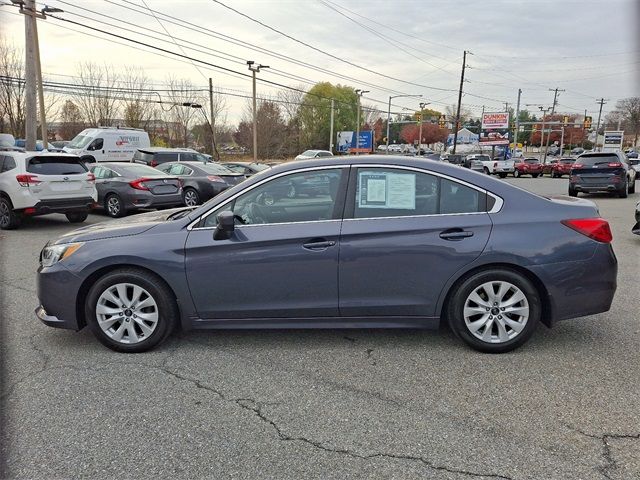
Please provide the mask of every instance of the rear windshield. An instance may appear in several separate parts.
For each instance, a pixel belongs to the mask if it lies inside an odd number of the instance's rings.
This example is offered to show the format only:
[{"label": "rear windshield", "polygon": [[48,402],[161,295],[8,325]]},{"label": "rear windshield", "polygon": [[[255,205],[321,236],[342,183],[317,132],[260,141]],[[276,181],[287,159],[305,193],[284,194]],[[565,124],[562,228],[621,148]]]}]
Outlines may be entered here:
[{"label": "rear windshield", "polygon": [[540,162],[536,159],[530,158],[532,159],[525,159],[525,162],[528,163],[538,163]]},{"label": "rear windshield", "polygon": [[141,160],[147,163],[150,163],[153,159],[153,154],[151,153],[143,152],[138,150],[134,153],[133,160]]},{"label": "rear windshield", "polygon": [[593,154],[581,156],[579,158],[579,163],[586,166],[590,166],[611,163],[609,162],[614,162],[619,163],[619,159],[617,155],[613,153],[603,153],[599,154]]},{"label": "rear windshield", "polygon": [[221,175],[234,175],[238,174],[227,167],[219,164],[208,163],[203,165],[199,165],[199,168],[207,173]]},{"label": "rear windshield", "polygon": [[82,174],[87,173],[88,170],[84,164],[78,157],[58,157],[52,156],[40,157],[36,156],[29,159],[27,166],[27,172],[42,175],[61,175]]},{"label": "rear windshield", "polygon": [[252,168],[256,171],[262,171],[270,168],[270,166],[269,165],[254,163],[250,164],[251,169]]},{"label": "rear windshield", "polygon": [[166,176],[166,173],[149,166],[138,164],[129,163],[125,164],[112,167],[111,168],[119,173],[128,174],[143,177],[162,176]]},{"label": "rear windshield", "polygon": [[475,157],[475,160],[484,161],[490,161],[490,157],[487,155],[479,155]]},{"label": "rear windshield", "polygon": [[575,162],[575,159],[563,159],[562,158],[561,163],[566,164],[571,164]]}]

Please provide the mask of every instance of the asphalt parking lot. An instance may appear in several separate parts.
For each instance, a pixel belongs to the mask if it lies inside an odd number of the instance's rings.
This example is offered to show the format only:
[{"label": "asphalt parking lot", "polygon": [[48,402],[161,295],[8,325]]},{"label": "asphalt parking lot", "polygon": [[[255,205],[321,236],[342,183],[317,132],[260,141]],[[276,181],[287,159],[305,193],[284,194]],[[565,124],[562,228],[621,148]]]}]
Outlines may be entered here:
[{"label": "asphalt parking lot", "polygon": [[[1,455],[7,460],[7,477],[16,478],[306,478],[424,478],[447,479],[486,478],[606,478],[619,479],[640,478],[640,254],[640,237],[631,234],[634,208],[640,193],[622,199],[590,194],[611,226],[619,265],[618,290],[610,312],[560,323],[551,330],[541,325],[527,345],[507,355],[485,355],[468,349],[448,331],[398,331],[370,330],[198,332],[181,333],[149,354],[120,355],[101,346],[87,329],[78,333],[47,328],[35,318],[35,274],[39,251],[50,238],[74,228],[60,215],[31,219],[18,231],[0,232],[0,292],[3,308],[5,365],[3,402],[6,417]],[[511,183],[545,194],[566,194],[567,178],[507,179]],[[91,215],[88,222],[107,221],[104,215]]]}]

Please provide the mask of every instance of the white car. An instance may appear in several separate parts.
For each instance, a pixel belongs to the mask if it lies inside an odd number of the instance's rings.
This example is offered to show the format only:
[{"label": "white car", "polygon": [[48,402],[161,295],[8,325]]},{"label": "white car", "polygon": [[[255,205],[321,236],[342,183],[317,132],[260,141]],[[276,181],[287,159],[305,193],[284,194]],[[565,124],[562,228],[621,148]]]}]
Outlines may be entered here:
[{"label": "white car", "polygon": [[97,200],[97,193],[95,185],[95,178],[78,156],[66,154],[45,152],[18,152],[0,151],[0,229],[6,230],[18,228],[24,216],[34,216],[52,213],[63,213],[71,223],[79,223],[84,221]]},{"label": "white car", "polygon": [[329,157],[333,156],[332,152],[324,150],[308,150],[295,157],[295,160],[306,160],[318,158]]},{"label": "white car", "polygon": [[128,162],[132,160],[136,151],[140,148],[150,147],[150,141],[148,133],[141,129],[124,127],[120,128],[114,127],[87,128],[76,136],[63,150],[68,153],[78,155],[87,163],[122,161]]}]

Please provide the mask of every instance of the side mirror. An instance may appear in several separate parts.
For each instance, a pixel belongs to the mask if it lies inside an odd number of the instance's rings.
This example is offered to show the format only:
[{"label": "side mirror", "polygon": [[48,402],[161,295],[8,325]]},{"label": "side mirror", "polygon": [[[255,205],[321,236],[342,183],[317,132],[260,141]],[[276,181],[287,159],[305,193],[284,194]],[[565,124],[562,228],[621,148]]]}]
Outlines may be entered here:
[{"label": "side mirror", "polygon": [[235,228],[235,222],[234,215],[232,211],[223,211],[217,215],[217,227],[214,233],[213,240],[222,240],[229,239],[233,233]]}]

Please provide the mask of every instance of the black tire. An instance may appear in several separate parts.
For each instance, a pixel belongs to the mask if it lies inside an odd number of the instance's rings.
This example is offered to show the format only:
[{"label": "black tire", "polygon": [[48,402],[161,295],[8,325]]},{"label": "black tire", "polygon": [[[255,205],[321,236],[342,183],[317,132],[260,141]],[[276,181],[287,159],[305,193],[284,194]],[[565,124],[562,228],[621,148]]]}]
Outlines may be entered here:
[{"label": "black tire", "polygon": [[532,174],[533,179],[534,178],[538,178],[539,174]]},{"label": "black tire", "polygon": [[627,198],[628,196],[629,190],[629,186],[628,181],[625,181],[625,183],[622,189],[618,192],[618,196],[621,198]]},{"label": "black tire", "polygon": [[569,187],[568,191],[568,195],[571,197],[577,197],[578,195],[578,191],[570,187]]},{"label": "black tire", "polygon": [[515,178],[519,178],[521,175],[522,174],[518,171],[520,170],[515,170],[513,174]]},{"label": "black tire", "polygon": [[200,205],[201,201],[199,193],[194,189],[189,187],[183,190],[183,201],[186,206],[193,206]]},{"label": "black tire", "polygon": [[488,168],[486,167],[484,167],[483,170],[486,175],[490,175],[490,172]]},{"label": "black tire", "polygon": [[507,177],[507,173],[500,173],[497,175],[501,178],[505,178]]},{"label": "black tire", "polygon": [[[126,353],[138,353],[150,350],[166,339],[175,328],[179,319],[179,312],[173,293],[160,278],[148,272],[134,268],[121,268],[108,273],[96,281],[89,290],[84,306],[85,316],[88,325],[97,339],[104,345],[113,350]],[[158,320],[155,328],[148,338],[140,340],[138,343],[128,344],[114,340],[101,329],[96,316],[96,305],[102,293],[109,288],[120,283],[125,283],[137,285],[147,291],[157,305]]]},{"label": "black tire", "polygon": [[7,198],[3,196],[0,196],[0,229],[5,230],[10,230],[18,228],[20,226],[22,218],[19,213],[15,212],[11,201]]},{"label": "black tire", "polygon": [[[525,277],[517,272],[506,269],[489,269],[472,274],[457,285],[449,301],[446,314],[450,327],[457,336],[473,349],[486,353],[503,353],[511,351],[522,345],[531,337],[539,322],[542,310],[540,296],[534,285]],[[465,303],[470,294],[483,284],[490,282],[507,282],[518,288],[524,295],[529,308],[529,316],[523,329],[512,338],[501,343],[492,343],[481,340],[472,334],[466,324],[463,313]]]},{"label": "black tire", "polygon": [[126,214],[126,210],[122,201],[120,197],[116,194],[110,194],[105,197],[104,203],[104,208],[107,214],[108,215],[113,218],[118,218],[122,217]]},{"label": "black tire", "polygon": [[81,223],[85,221],[88,217],[88,212],[72,212],[65,214],[66,217],[70,223]]}]

